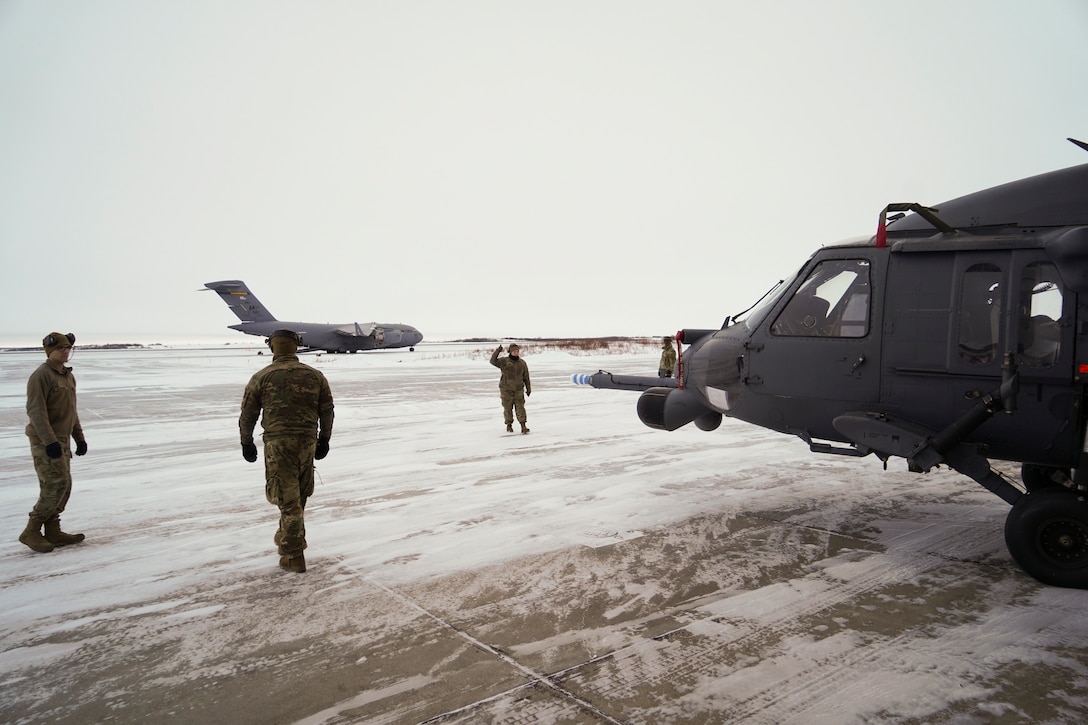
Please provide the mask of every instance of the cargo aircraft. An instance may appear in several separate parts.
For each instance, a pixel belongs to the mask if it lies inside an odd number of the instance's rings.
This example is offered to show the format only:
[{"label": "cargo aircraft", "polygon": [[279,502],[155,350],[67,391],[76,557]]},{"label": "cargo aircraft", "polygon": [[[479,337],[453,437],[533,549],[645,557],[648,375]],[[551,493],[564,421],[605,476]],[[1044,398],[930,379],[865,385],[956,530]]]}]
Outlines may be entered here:
[{"label": "cargo aircraft", "polygon": [[[1026,573],[1051,586],[1088,587],[1088,163],[996,186],[929,207],[916,203],[892,203],[880,211],[874,236],[823,247],[749,309],[726,319],[721,329],[681,329],[676,338],[683,345],[676,378],[626,377],[605,372],[574,376],[574,382],[605,388],[641,391],[636,411],[645,425],[670,432],[689,423],[712,431],[728,416],[800,438],[815,453],[905,459],[910,472],[926,472],[942,464],[969,477],[1011,505],[1003,531],[1010,555]],[[1018,463],[1019,477],[993,466],[991,460]]]},{"label": "cargo aircraft", "polygon": [[339,353],[350,353],[382,349],[408,347],[411,351],[423,338],[422,334],[414,327],[398,323],[392,324],[375,322],[338,324],[283,321],[275,318],[249,290],[248,286],[240,279],[205,283],[203,291],[214,290],[242,322],[228,327],[250,335],[267,336],[277,329],[290,329],[301,335],[303,349]]}]

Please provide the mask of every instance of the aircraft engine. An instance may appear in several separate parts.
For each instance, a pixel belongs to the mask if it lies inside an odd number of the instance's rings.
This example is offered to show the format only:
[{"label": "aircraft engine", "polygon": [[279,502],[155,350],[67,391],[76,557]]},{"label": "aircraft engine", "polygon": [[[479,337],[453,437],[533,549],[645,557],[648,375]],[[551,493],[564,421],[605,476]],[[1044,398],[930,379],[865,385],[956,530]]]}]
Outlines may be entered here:
[{"label": "aircraft engine", "polygon": [[672,431],[694,421],[701,430],[708,431],[716,429],[721,422],[721,414],[706,407],[698,395],[691,390],[662,387],[655,387],[642,392],[637,405],[637,412],[641,421],[649,427],[662,430]]}]

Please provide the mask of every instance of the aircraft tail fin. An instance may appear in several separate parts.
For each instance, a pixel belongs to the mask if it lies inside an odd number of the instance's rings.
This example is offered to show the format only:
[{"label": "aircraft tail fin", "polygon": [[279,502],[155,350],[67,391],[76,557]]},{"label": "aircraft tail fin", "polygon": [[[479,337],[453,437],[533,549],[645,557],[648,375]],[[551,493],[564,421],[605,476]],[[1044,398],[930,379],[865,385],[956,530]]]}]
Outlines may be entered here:
[{"label": "aircraft tail fin", "polygon": [[216,291],[224,301],[242,322],[273,322],[277,320],[260,302],[254,295],[250,293],[247,285],[242,280],[225,280],[221,281],[205,283],[205,289]]}]

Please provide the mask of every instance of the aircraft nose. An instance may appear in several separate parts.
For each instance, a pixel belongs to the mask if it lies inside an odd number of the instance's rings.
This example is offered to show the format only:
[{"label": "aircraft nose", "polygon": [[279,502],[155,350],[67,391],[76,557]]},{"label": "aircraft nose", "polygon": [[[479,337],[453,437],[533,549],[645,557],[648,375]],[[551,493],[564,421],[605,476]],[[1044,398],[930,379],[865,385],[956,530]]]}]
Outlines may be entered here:
[{"label": "aircraft nose", "polygon": [[689,357],[685,356],[684,360],[686,387],[698,389],[715,408],[729,410],[736,398],[743,391],[742,372],[745,362],[745,343],[743,339],[727,337],[715,337],[709,340]]}]

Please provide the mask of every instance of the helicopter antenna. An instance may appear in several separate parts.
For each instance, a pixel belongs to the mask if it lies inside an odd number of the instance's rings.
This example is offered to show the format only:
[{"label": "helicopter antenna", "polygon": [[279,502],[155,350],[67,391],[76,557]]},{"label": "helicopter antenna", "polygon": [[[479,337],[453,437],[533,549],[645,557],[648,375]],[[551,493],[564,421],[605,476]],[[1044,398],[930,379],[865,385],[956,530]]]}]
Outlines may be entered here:
[{"label": "helicopter antenna", "polygon": [[1088,143],[1072,138],[1067,138],[1067,140],[1071,142],[1087,152],[1088,150]]}]

